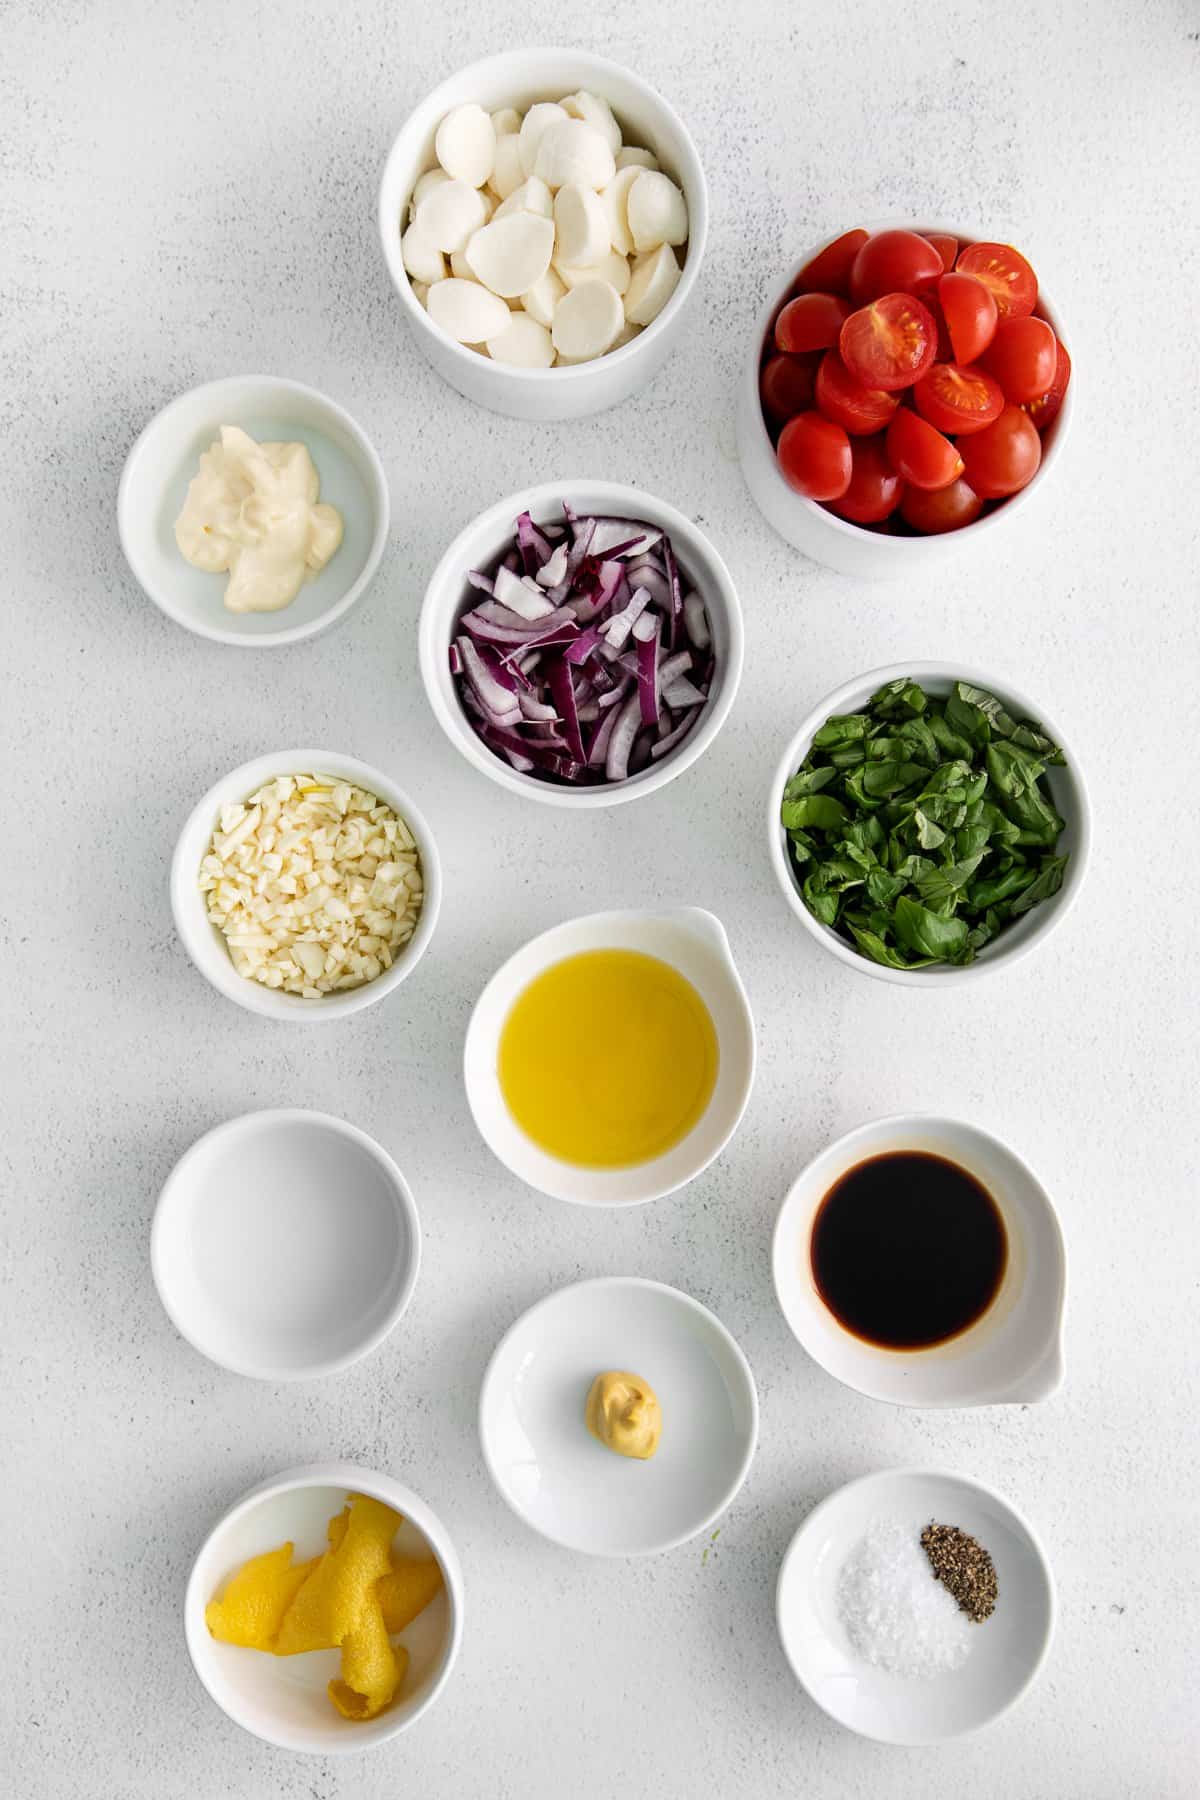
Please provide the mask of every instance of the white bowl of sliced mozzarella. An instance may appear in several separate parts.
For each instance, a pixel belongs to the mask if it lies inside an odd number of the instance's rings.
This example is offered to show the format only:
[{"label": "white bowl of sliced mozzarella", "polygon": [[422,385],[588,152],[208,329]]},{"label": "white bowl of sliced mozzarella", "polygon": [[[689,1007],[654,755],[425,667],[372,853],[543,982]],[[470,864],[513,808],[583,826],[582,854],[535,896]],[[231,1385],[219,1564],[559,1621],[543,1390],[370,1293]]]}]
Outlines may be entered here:
[{"label": "white bowl of sliced mozzarella", "polygon": [[[582,809],[612,806],[658,790],[693,764],[715,739],[734,703],[743,661],[743,623],[737,593],[725,563],[703,531],[677,509],[645,491],[610,482],[569,479],[522,491],[494,504],[464,529],[446,550],[426,589],[419,630],[421,676],[435,716],[452,743],[476,768],[507,789],[547,804]],[[514,567],[513,540],[529,554],[524,577]]]},{"label": "white bowl of sliced mozzarella", "polygon": [[380,188],[379,221],[384,258],[421,348],[435,368],[460,392],[490,409],[536,421],[577,417],[615,405],[645,385],[667,358],[697,278],[707,233],[708,202],[704,175],[692,139],[668,103],[639,77],[606,59],[567,49],[509,51],[471,65],[433,91],[414,111],[391,147]]}]

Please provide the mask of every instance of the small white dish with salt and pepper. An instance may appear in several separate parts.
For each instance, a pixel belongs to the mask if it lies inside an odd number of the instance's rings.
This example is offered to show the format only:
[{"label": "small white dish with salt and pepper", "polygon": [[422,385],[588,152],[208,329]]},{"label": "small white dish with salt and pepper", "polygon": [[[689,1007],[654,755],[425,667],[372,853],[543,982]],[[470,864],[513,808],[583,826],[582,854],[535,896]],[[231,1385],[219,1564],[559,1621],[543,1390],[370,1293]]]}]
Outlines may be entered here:
[{"label": "small white dish with salt and pepper", "polygon": [[[1049,1651],[1056,1619],[1055,1587],[1046,1555],[1032,1527],[1006,1499],[981,1483],[962,1476],[918,1469],[883,1470],[851,1482],[820,1503],[803,1522],[785,1554],[776,1589],[777,1622],[783,1648],[794,1674],[814,1702],[845,1728],[882,1743],[910,1746],[932,1745],[967,1735],[994,1721],[1016,1704],[1037,1678]],[[990,1617],[968,1626],[971,1645],[960,1666],[932,1677],[916,1678],[872,1665],[854,1646],[844,1620],[840,1592],[844,1570],[874,1523],[882,1518],[911,1529],[916,1540],[929,1522],[958,1527],[989,1554],[996,1574],[996,1603]]]}]

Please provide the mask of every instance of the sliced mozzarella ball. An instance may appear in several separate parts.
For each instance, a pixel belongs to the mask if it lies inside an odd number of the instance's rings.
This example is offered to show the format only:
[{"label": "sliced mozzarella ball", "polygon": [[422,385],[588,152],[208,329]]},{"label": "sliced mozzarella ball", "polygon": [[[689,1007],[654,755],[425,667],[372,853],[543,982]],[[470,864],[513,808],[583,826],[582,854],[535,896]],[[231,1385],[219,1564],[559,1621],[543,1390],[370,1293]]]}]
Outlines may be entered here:
[{"label": "sliced mozzarella ball", "polygon": [[617,350],[634,339],[640,332],[642,327],[632,323],[627,320],[610,347],[610,350]]},{"label": "sliced mozzarella ball", "polygon": [[505,297],[521,295],[549,269],[554,246],[554,226],[552,221],[530,212],[515,212],[476,231],[468,242],[466,253],[468,261],[477,278],[495,294]]},{"label": "sliced mozzarella ball", "polygon": [[476,345],[484,343],[488,338],[497,336],[506,329],[511,315],[503,300],[476,282],[451,278],[431,285],[428,290],[427,309],[434,322],[450,336],[465,344]]},{"label": "sliced mozzarella ball", "polygon": [[554,210],[553,197],[547,185],[536,176],[531,176],[502,201],[497,208],[494,217],[501,218],[518,211],[530,212],[552,219]]},{"label": "sliced mozzarella ball", "polygon": [[582,120],[601,132],[615,158],[622,145],[621,129],[609,105],[604,99],[586,91],[582,90],[563,99],[562,106],[569,116]]},{"label": "sliced mozzarella ball", "polygon": [[555,353],[550,333],[544,326],[525,313],[510,314],[508,325],[503,331],[487,340],[488,355],[495,361],[525,368],[548,368],[554,363]]},{"label": "sliced mozzarella ball", "polygon": [[525,176],[534,173],[539,146],[543,135],[550,124],[565,121],[568,116],[562,107],[556,103],[542,103],[534,104],[526,114],[520,128],[520,157]]},{"label": "sliced mozzarella ball", "polygon": [[604,354],[621,330],[624,320],[621,297],[607,281],[593,278],[579,283],[562,298],[555,312],[552,333],[554,348],[562,359],[572,362],[588,360]]},{"label": "sliced mozzarella ball", "polygon": [[539,323],[548,328],[552,325],[556,307],[568,289],[554,269],[550,267],[543,276],[521,295],[521,303],[525,312]]},{"label": "sliced mozzarella ball", "polygon": [[452,179],[462,180],[472,187],[481,187],[491,174],[496,150],[496,132],[489,114],[475,103],[456,106],[442,121],[435,136],[435,152],[439,163]]},{"label": "sliced mozzarella ball", "polygon": [[610,248],[609,221],[601,197],[591,189],[571,183],[560,188],[554,200],[553,213],[556,229],[555,260],[575,267],[592,266],[607,254]]},{"label": "sliced mozzarella ball", "polygon": [[446,273],[444,257],[441,251],[420,233],[417,226],[413,225],[401,236],[401,248],[403,265],[410,276],[427,284],[443,279]]},{"label": "sliced mozzarella ball", "polygon": [[554,190],[571,182],[596,191],[602,188],[614,177],[615,169],[613,154],[604,136],[592,126],[581,120],[565,117],[548,125],[539,140],[534,171]]},{"label": "sliced mozzarella ball", "polygon": [[519,136],[514,132],[498,137],[493,169],[488,184],[501,201],[506,200],[521,184],[525,178],[525,172],[521,161]]},{"label": "sliced mozzarella ball", "polygon": [[625,316],[629,322],[641,326],[650,324],[671,297],[680,277],[680,269],[672,248],[663,243],[657,249],[635,261],[629,285],[625,295]]},{"label": "sliced mozzarella ball", "polygon": [[427,306],[428,284],[414,278],[411,283],[413,293],[422,307]]},{"label": "sliced mozzarella ball", "polygon": [[631,185],[627,197],[627,212],[629,229],[635,251],[641,255],[661,244],[680,245],[686,241],[688,233],[688,218],[686,202],[680,189],[665,175],[657,171],[642,170]]},{"label": "sliced mozzarella ball", "polygon": [[515,108],[509,107],[492,112],[491,119],[498,140],[503,136],[519,133],[522,121],[520,113]]},{"label": "sliced mozzarella ball", "polygon": [[463,249],[469,237],[486,222],[487,210],[483,197],[478,190],[459,180],[449,179],[431,189],[419,203],[414,224],[421,237],[446,254]]},{"label": "sliced mozzarella ball", "polygon": [[578,267],[555,263],[555,270],[567,288],[572,289],[588,279],[600,279],[606,281],[620,294],[625,294],[631,279],[630,265],[627,260],[614,251],[608,251],[595,265]]},{"label": "sliced mozzarella ball", "polygon": [[605,209],[611,245],[617,251],[623,255],[629,255],[634,249],[628,218],[628,199],[631,186],[645,171],[637,166],[618,168],[613,178],[602,191],[600,197]]},{"label": "sliced mozzarella ball", "polygon": [[652,152],[637,145],[626,145],[617,154],[615,160],[618,171],[633,166],[654,170],[659,170],[660,164]]}]

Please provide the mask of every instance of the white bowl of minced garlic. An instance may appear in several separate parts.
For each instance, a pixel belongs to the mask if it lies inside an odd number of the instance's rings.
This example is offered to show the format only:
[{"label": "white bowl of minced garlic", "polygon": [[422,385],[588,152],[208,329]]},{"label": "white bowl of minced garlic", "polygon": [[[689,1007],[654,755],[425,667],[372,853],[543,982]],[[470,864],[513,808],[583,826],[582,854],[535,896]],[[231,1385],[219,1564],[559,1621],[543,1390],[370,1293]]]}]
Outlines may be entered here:
[{"label": "white bowl of minced garlic", "polygon": [[172,911],[180,938],[195,966],[218,991],[252,1012],[289,1021],[309,1022],[343,1017],[383,998],[412,972],[433,935],[441,900],[440,862],[425,819],[409,796],[381,772],[353,758],[325,750],[301,749],[268,754],[236,769],[211,788],[190,815],[177,842],[170,877]]}]

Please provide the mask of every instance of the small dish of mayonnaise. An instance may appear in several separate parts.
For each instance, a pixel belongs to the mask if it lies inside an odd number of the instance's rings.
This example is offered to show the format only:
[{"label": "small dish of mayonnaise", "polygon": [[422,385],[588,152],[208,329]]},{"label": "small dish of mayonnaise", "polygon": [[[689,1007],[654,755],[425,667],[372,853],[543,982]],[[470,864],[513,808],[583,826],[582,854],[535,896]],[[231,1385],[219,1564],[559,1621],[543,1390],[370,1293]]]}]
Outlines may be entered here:
[{"label": "small dish of mayonnaise", "polygon": [[389,524],[388,484],[378,456],[363,431],[339,405],[310,387],[274,377],[247,376],[210,383],[179,396],[149,422],[129,452],[118,493],[118,527],[125,556],[142,589],[169,617],[200,635],[225,643],[255,646],[286,644],[316,635],[345,615],[365,590],[381,559]]}]

